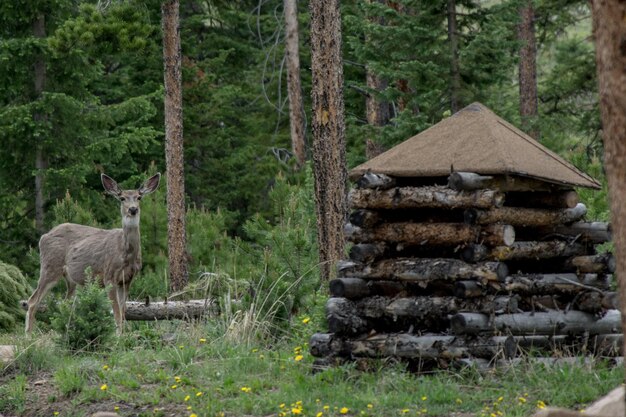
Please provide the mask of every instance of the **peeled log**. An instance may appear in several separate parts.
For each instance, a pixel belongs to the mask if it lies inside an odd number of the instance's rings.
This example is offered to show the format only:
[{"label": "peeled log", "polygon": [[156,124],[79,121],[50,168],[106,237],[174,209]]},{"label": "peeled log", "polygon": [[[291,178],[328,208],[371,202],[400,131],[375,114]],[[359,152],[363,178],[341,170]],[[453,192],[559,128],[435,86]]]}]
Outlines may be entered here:
[{"label": "peeled log", "polygon": [[604,272],[615,273],[616,261],[612,253],[608,253],[584,256],[576,256],[566,260],[564,267],[565,270],[575,270],[580,273],[606,273]]},{"label": "peeled log", "polygon": [[430,335],[419,336],[404,333],[398,334],[377,334],[358,340],[340,339],[333,335],[327,336],[318,333],[312,337],[310,343],[311,355],[330,352],[335,355],[376,358],[385,357],[393,357],[409,359],[451,359],[471,356],[491,359],[499,355],[506,357],[512,357],[515,353],[516,347],[512,339],[507,337],[492,337],[467,339],[454,336]]},{"label": "peeled log", "polygon": [[360,188],[369,189],[388,189],[394,187],[396,182],[395,179],[384,174],[379,174],[368,172],[359,177],[356,181],[356,186]]},{"label": "peeled log", "polygon": [[514,335],[543,335],[566,334],[579,334],[585,332],[592,334],[600,334],[615,333],[621,331],[621,317],[618,310],[609,310],[605,316],[599,319],[592,314],[572,310],[565,313],[557,311],[528,313],[504,314],[491,317],[485,314],[477,313],[458,313],[451,318],[451,329],[455,335],[501,332],[507,332]]},{"label": "peeled log", "polygon": [[394,296],[406,292],[404,283],[396,281],[374,280],[366,280],[359,278],[351,278],[338,278],[329,282],[330,292],[333,297],[343,297],[351,299],[357,299],[372,295],[377,295]]},{"label": "peeled log", "polygon": [[612,232],[610,224],[605,222],[577,222],[569,225],[562,225],[554,227],[526,228],[520,228],[520,240],[542,240],[558,238],[576,238],[576,240],[587,243],[604,243],[612,240]]},{"label": "peeled log", "polygon": [[556,192],[538,192],[534,191],[528,192],[509,192],[506,196],[506,205],[509,206],[534,207],[541,208],[574,208],[580,201],[578,193],[572,190]]},{"label": "peeled log", "polygon": [[365,265],[352,262],[341,261],[338,263],[339,275],[343,277],[352,277],[374,279],[393,279],[402,281],[417,282],[436,280],[458,280],[474,278],[489,281],[502,281],[508,274],[508,269],[505,264],[498,262],[487,262],[479,264],[468,264],[460,260],[443,258],[439,259],[417,258],[399,258],[397,259],[383,260],[372,265]]},{"label": "peeled log", "polygon": [[361,228],[348,223],[344,228],[345,238],[354,243],[383,242],[403,243],[413,245],[432,245],[451,246],[471,242],[482,242],[491,246],[509,246],[515,242],[515,230],[512,226],[495,224],[482,227],[468,225],[457,223],[403,223],[386,223],[370,229]]},{"label": "peeled log", "polygon": [[490,190],[480,190],[469,192],[458,192],[445,187],[427,186],[425,187],[400,187],[387,190],[355,189],[351,190],[349,195],[350,207],[355,208],[384,209],[423,208],[433,208],[454,209],[476,207],[482,208],[501,207],[504,202],[504,194],[498,191]]},{"label": "peeled log", "polygon": [[517,241],[509,246],[499,246],[491,248],[478,244],[470,244],[465,246],[461,251],[461,258],[467,262],[477,262],[483,260],[491,260],[504,261],[534,259],[549,259],[551,258],[584,255],[588,252],[587,246],[577,243],[555,240],[542,242],[534,241]]},{"label": "peeled log", "polygon": [[496,189],[502,191],[552,191],[558,188],[543,181],[518,176],[498,175],[484,175],[468,172],[453,172],[448,178],[448,187],[455,190],[463,190],[468,191],[486,188]]},{"label": "peeled log", "polygon": [[607,275],[587,274],[580,276],[573,273],[565,273],[561,274],[516,274],[506,277],[503,283],[493,282],[489,282],[490,286],[497,290],[510,291],[526,295],[539,294],[561,294],[576,293],[581,292],[590,288],[596,288],[602,290],[608,290],[610,287],[611,277]]},{"label": "peeled log", "polygon": [[418,330],[428,330],[433,331],[437,329],[445,330],[448,326],[448,315],[463,311],[472,311],[483,312],[487,314],[518,311],[518,298],[514,296],[489,296],[465,300],[452,297],[434,297],[430,296],[394,298],[378,296],[369,297],[353,301],[343,298],[330,298],[326,305],[326,316],[330,333],[355,335],[369,332],[373,330],[400,331],[413,327]]},{"label": "peeled log", "polygon": [[464,214],[464,219],[467,224],[478,224],[482,225],[498,223],[509,224],[513,226],[540,227],[571,223],[579,220],[585,216],[587,212],[587,208],[584,204],[580,203],[573,208],[557,210],[551,210],[534,208],[508,207],[493,208],[489,210],[483,210],[472,208],[466,210]]}]

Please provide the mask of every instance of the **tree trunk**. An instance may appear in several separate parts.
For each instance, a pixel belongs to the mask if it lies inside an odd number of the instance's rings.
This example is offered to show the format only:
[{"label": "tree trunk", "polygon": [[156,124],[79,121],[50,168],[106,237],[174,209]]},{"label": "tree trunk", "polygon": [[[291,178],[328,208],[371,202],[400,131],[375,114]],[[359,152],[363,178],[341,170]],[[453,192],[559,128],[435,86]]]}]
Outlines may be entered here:
[{"label": "tree trunk", "polygon": [[305,123],[300,72],[299,41],[297,4],[297,0],[284,0],[285,32],[285,46],[287,69],[287,85],[289,101],[290,129],[292,147],[292,151],[296,159],[297,167],[300,168],[304,165],[306,158],[305,131]]},{"label": "tree trunk", "polygon": [[459,62],[459,52],[456,13],[456,4],[455,0],[447,0],[448,41],[450,45],[451,56],[450,67],[451,82],[450,83],[450,106],[452,113],[456,113],[462,106],[460,102],[461,84],[461,78]]},{"label": "tree trunk", "polygon": [[167,177],[168,240],[168,250],[170,289],[175,292],[185,287],[188,281],[185,220],[184,168],[182,99],[181,49],[179,27],[179,0],[165,0],[162,4],[163,51],[165,96],[164,101],[165,123],[165,146]]},{"label": "tree trunk", "polygon": [[623,21],[626,14],[626,3],[606,0],[592,0],[593,32],[595,38],[597,71],[599,83],[600,106],[605,154],[604,158],[607,176],[611,208],[612,220],[616,232],[615,237],[616,269],[618,280],[620,307],[622,313],[622,328],[626,328],[626,129],[626,70],[626,26]]},{"label": "tree trunk", "polygon": [[346,194],[347,190],[347,174],[345,148],[345,136],[343,86],[343,70],[341,50],[342,40],[341,31],[340,0],[316,1],[310,2],[311,24],[312,109],[313,153],[318,240],[321,275],[323,280],[332,279],[335,274],[334,264],[344,256],[343,226],[347,216]]},{"label": "tree trunk", "polygon": [[[48,167],[48,162],[43,143],[44,138],[41,135],[35,139],[35,227],[39,234],[43,234],[45,231],[44,221],[45,217],[45,202],[44,181],[45,171]],[[46,64],[45,59],[40,53],[35,57],[34,68],[34,94],[36,100],[40,99],[45,88],[46,80]],[[33,24],[33,34],[35,38],[42,39],[46,37],[45,24],[45,14],[39,13]],[[35,111],[33,115],[36,130],[40,129],[39,124],[45,120],[44,114],[40,111]]]},{"label": "tree trunk", "polygon": [[520,113],[522,120],[522,128],[533,138],[538,139],[540,133],[537,126],[538,109],[537,94],[536,46],[534,20],[534,12],[532,0],[527,0],[520,10],[520,21],[518,29],[518,38],[521,44],[520,54],[519,71]]}]

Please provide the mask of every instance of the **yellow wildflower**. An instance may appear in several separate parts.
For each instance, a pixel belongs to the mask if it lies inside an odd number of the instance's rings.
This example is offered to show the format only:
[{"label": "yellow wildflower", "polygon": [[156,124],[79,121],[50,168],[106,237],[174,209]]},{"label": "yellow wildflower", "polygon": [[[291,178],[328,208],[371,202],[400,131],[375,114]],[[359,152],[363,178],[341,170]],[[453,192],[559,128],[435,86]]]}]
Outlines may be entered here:
[{"label": "yellow wildflower", "polygon": [[114,411],[117,411],[115,412],[119,411],[120,407],[119,409],[119,406],[115,406],[114,409]]},{"label": "yellow wildflower", "polygon": [[191,395],[187,395],[184,399],[185,402],[189,401],[191,397],[189,396]]},{"label": "yellow wildflower", "polygon": [[407,409],[403,409],[402,408],[401,413],[405,414],[411,411],[409,410],[411,409],[405,408]]},{"label": "yellow wildflower", "polygon": [[58,416],[59,414],[58,410],[57,412],[56,410],[53,414],[54,416]]},{"label": "yellow wildflower", "polygon": [[458,404],[462,404],[463,401],[459,398],[456,398],[455,402]]},{"label": "yellow wildflower", "polygon": [[427,396],[422,396],[421,399],[422,401],[426,401],[427,400]]},{"label": "yellow wildflower", "polygon": [[374,405],[370,403],[371,404],[367,404],[367,408],[370,409],[371,409],[375,406]]},{"label": "yellow wildflower", "polygon": [[195,393],[196,397],[199,397],[203,395],[203,392],[199,392],[201,391]]},{"label": "yellow wildflower", "polygon": [[245,386],[241,388],[241,391],[246,392],[244,393],[248,393],[251,392],[251,388],[249,387],[245,387]]},{"label": "yellow wildflower", "polygon": [[104,384],[100,386],[100,390],[105,391],[108,389],[108,385],[106,384]]},{"label": "yellow wildflower", "polygon": [[343,407],[340,409],[340,413],[342,414],[346,414],[350,411],[349,410],[347,407]]},{"label": "yellow wildflower", "polygon": [[540,409],[544,409],[546,406],[544,402],[540,400],[538,401],[537,402],[537,407]]},{"label": "yellow wildflower", "polygon": [[302,410],[301,408],[292,408],[291,410],[292,414],[297,415],[297,414],[301,414]]},{"label": "yellow wildflower", "polygon": [[323,408],[323,409],[327,411],[331,408],[327,405],[324,405]]},{"label": "yellow wildflower", "polygon": [[316,417],[322,417],[323,416],[323,412],[318,412],[316,415]]},{"label": "yellow wildflower", "polygon": [[285,407],[285,403],[281,403],[279,406],[280,409],[281,407],[281,409]]},{"label": "yellow wildflower", "polygon": [[303,324],[306,324],[310,322],[310,318],[309,317],[305,317],[302,321]]},{"label": "yellow wildflower", "polygon": [[303,355],[298,355],[296,356],[295,356],[294,360],[297,361],[301,361],[303,359]]},{"label": "yellow wildflower", "polygon": [[188,410],[192,410],[192,406],[187,406],[186,409]]},{"label": "yellow wildflower", "polygon": [[199,341],[201,343],[206,343],[206,338],[200,338]]},{"label": "yellow wildflower", "polygon": [[196,417],[198,416],[194,413],[193,413],[188,417]]},{"label": "yellow wildflower", "polygon": [[106,365],[103,365],[102,369],[106,371],[107,370],[109,369],[109,366],[105,364]]},{"label": "yellow wildflower", "polygon": [[518,400],[520,404],[523,404],[527,402],[526,398],[524,397],[519,397]]}]

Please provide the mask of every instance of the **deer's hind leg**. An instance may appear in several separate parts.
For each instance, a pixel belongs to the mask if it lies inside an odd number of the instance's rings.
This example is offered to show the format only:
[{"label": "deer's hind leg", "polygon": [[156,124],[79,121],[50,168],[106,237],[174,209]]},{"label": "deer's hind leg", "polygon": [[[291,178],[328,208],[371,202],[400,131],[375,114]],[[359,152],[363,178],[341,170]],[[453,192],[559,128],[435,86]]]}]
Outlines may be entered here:
[{"label": "deer's hind leg", "polygon": [[26,333],[31,333],[35,320],[35,314],[42,300],[59,281],[63,275],[62,269],[58,268],[47,268],[42,264],[40,274],[40,278],[37,287],[27,302],[28,310],[26,316],[25,329]]}]

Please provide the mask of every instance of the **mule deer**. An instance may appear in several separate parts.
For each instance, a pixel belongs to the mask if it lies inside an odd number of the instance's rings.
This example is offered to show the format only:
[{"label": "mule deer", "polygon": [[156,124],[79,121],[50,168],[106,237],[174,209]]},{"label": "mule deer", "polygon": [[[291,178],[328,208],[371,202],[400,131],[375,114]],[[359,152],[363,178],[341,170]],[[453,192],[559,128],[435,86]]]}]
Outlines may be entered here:
[{"label": "mule deer", "polygon": [[85,272],[88,267],[104,286],[111,286],[107,294],[111,300],[118,333],[122,331],[126,307],[126,301],[130,284],[134,276],[141,268],[142,264],[140,240],[140,213],[139,202],[143,196],[156,190],[160,181],[160,172],[148,179],[138,190],[121,190],[116,181],[104,174],[100,175],[104,189],[121,202],[122,228],[109,230],[69,223],[58,225],[42,236],[39,243],[40,253],[40,276],[37,288],[27,302],[28,306],[25,329],[28,334],[32,329],[37,309],[44,296],[64,277],[67,283],[67,298],[73,296],[76,286],[85,284]]}]

